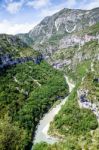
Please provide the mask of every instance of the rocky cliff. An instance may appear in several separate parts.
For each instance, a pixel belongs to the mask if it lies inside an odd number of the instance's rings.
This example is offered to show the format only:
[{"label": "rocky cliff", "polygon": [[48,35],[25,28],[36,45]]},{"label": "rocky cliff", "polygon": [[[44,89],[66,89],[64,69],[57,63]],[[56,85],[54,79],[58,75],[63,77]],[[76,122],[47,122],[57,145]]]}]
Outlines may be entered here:
[{"label": "rocky cliff", "polygon": [[[36,26],[35,26],[33,30],[32,30],[27,34],[23,35],[19,35],[19,37],[28,43],[29,42],[27,39],[31,40],[29,44],[31,43],[34,47],[38,49],[39,47],[44,46],[48,48],[49,45],[49,47],[54,45],[55,48],[55,44],[58,46],[56,47],[61,46],[61,41],[61,40],[70,39],[68,40],[66,40],[67,45],[70,44],[70,40],[72,41],[73,38],[74,40],[73,34],[81,30],[83,30],[99,22],[99,8],[98,8],[91,10],[67,9],[65,7],[64,9],[57,13],[52,16],[49,16],[45,18]],[[57,42],[57,40],[60,41],[60,43],[55,43],[55,41]],[[78,39],[73,42],[78,41]],[[77,38],[79,37],[74,37]],[[46,45],[47,42],[47,47]]]},{"label": "rocky cliff", "polygon": [[25,43],[17,37],[15,36],[2,34],[1,36],[0,34],[0,66],[1,70],[2,68],[14,65],[21,63],[27,62],[28,61],[32,61],[36,64],[39,64],[43,58],[42,54],[39,54],[41,53],[35,51],[34,49],[30,47]]},{"label": "rocky cliff", "polygon": [[[36,50],[41,52],[46,60],[52,65],[56,68],[60,69],[61,68],[67,67],[71,69],[74,69],[77,65],[78,63],[83,62],[87,60],[99,60],[99,33],[99,8],[97,8],[90,10],[68,9],[64,8],[64,9],[57,13],[51,16],[45,18],[32,30],[28,33],[24,35],[19,35],[19,36],[23,41],[32,46]],[[29,40],[30,42],[27,41]]]}]

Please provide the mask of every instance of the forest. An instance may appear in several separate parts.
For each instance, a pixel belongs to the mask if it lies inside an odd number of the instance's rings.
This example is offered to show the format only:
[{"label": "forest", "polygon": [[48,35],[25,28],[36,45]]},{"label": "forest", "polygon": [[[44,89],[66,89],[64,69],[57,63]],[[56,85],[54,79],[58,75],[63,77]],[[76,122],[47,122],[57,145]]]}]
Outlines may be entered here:
[{"label": "forest", "polygon": [[[66,102],[59,113],[59,114],[56,115],[54,121],[51,123],[49,131],[49,134],[53,135],[55,137],[59,137],[60,141],[52,145],[44,142],[36,144],[33,149],[34,150],[73,150],[82,150],[82,146],[85,150],[88,150],[90,146],[91,150],[95,149],[96,150],[99,148],[99,144],[98,142],[99,138],[99,134],[98,123],[96,119],[96,117],[91,110],[85,109],[80,109],[77,100],[77,94],[76,92],[78,87],[76,87],[73,91],[69,97],[68,102]],[[92,133],[92,135],[90,131],[94,131]]]},{"label": "forest", "polygon": [[42,61],[41,63],[37,65],[32,62],[28,62],[23,64],[19,64],[15,66],[3,71],[0,76],[0,129],[0,149],[14,150],[15,149],[19,150],[22,149],[26,149],[30,148],[37,124],[44,113],[46,113],[49,109],[54,103],[55,101],[68,95],[68,86],[66,83],[62,72],[58,71],[54,69],[49,65],[46,62]]}]

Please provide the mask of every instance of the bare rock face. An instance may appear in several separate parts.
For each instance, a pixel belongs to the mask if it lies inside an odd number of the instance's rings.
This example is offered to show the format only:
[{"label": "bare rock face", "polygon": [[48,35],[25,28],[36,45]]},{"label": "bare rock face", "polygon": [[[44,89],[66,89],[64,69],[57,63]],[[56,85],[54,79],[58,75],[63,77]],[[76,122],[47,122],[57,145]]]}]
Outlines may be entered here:
[{"label": "bare rock face", "polygon": [[99,21],[99,9],[95,9],[86,11],[87,10],[82,10],[66,9],[66,8],[57,13],[52,16],[47,17],[43,20],[42,20],[40,24],[37,25],[34,29],[29,32],[29,37],[33,39],[36,42],[43,42],[50,38],[51,36],[59,34],[67,34],[67,35],[75,31],[80,31],[80,30],[93,25]]},{"label": "bare rock face", "polygon": [[3,34],[1,34],[0,37],[0,69],[1,69],[11,66],[21,63],[26,63],[24,62],[32,61],[36,64],[39,64],[43,59],[43,58],[42,54],[37,52],[31,48],[25,43],[17,37],[15,36]]},{"label": "bare rock face", "polygon": [[41,64],[39,63],[43,60],[43,56],[41,55],[40,55],[35,58],[33,57],[25,57],[15,58],[17,59],[12,58],[9,54],[5,54],[5,55],[0,56],[0,68],[3,69],[5,67],[7,67],[22,63],[29,62],[27,61],[32,61],[36,64]]},{"label": "bare rock face", "polygon": [[[92,59],[96,59],[99,60],[98,50],[96,50],[96,54],[94,54],[92,52],[87,52],[87,50],[83,52],[83,50],[80,51],[81,47],[82,47],[87,43],[91,41],[99,40],[99,35],[93,34],[88,34],[88,30],[87,32],[86,30],[99,22],[99,8],[94,9],[90,10],[69,9],[64,8],[64,9],[53,15],[45,18],[36,26],[28,33],[24,35],[18,35],[23,41],[30,45],[36,50],[41,52],[46,60],[52,65],[57,68],[61,68],[66,65],[66,66],[70,67],[71,64],[75,65],[80,62],[84,60]],[[65,53],[69,53],[69,55],[67,58],[66,54],[64,59],[56,58],[54,60],[53,56],[59,51],[60,51],[60,55],[62,49],[67,49],[67,52]],[[77,47],[77,48],[74,52],[70,52],[70,47]]]},{"label": "bare rock face", "polygon": [[22,40],[30,45],[31,45],[37,50],[43,50],[44,53],[46,48],[50,50],[50,46],[54,47],[52,49],[54,50],[56,45],[57,48],[63,48],[67,47],[71,45],[78,44],[81,40],[81,43],[85,43],[84,39],[79,38],[79,36],[75,35],[75,33],[85,29],[99,22],[99,8],[98,8],[91,10],[68,9],[64,8],[64,9],[57,13],[51,16],[46,17],[36,26],[30,32],[26,34],[20,35],[18,35]]}]

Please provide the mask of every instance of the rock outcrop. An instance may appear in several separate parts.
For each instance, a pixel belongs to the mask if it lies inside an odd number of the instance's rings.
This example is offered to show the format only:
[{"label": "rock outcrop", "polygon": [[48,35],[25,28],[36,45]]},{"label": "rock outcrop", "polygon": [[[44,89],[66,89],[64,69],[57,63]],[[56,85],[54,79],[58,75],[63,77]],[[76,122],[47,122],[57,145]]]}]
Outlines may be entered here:
[{"label": "rock outcrop", "polygon": [[36,64],[41,64],[39,63],[43,60],[43,56],[42,55],[35,57],[37,58],[31,57],[23,57],[22,59],[22,57],[14,59],[9,55],[8,54],[4,54],[6,55],[0,56],[0,68],[2,68],[15,65],[17,64],[24,63],[30,61],[32,61]]}]

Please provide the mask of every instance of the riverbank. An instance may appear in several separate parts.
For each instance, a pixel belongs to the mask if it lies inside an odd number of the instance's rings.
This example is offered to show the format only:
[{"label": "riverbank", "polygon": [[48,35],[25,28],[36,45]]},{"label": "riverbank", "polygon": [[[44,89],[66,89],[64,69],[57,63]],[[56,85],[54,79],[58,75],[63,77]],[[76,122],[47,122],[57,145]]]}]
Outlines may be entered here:
[{"label": "riverbank", "polygon": [[[36,131],[33,143],[34,145],[41,142],[47,142],[49,144],[54,144],[54,143],[59,141],[59,139],[55,137],[53,137],[49,135],[48,136],[48,132],[50,125],[50,124],[54,119],[55,115],[58,114],[58,113],[60,110],[62,106],[62,104],[63,106],[68,99],[68,95],[67,97],[62,100],[62,101],[53,108],[46,114],[45,115],[42,119],[43,120],[40,120],[39,124]],[[70,82],[67,76],[64,76],[69,87],[69,92],[71,92],[74,87],[74,84]]]}]

